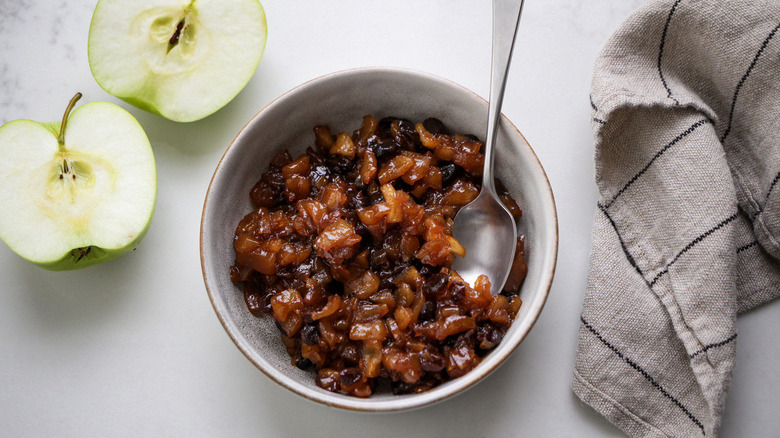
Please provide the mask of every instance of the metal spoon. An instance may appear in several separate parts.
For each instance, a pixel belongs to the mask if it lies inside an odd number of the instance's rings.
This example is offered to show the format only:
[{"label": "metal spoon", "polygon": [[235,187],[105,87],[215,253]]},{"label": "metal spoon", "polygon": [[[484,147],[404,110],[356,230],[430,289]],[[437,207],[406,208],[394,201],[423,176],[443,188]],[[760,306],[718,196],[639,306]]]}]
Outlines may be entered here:
[{"label": "metal spoon", "polygon": [[473,285],[479,275],[486,274],[491,282],[491,293],[498,294],[502,290],[510,271],[514,257],[517,239],[517,232],[514,218],[500,200],[495,189],[494,178],[495,144],[507,74],[524,0],[493,0],[493,30],[491,79],[487,129],[482,187],[478,197],[459,211],[454,220],[453,235],[466,249],[466,257],[457,258],[453,265],[462,278]]}]

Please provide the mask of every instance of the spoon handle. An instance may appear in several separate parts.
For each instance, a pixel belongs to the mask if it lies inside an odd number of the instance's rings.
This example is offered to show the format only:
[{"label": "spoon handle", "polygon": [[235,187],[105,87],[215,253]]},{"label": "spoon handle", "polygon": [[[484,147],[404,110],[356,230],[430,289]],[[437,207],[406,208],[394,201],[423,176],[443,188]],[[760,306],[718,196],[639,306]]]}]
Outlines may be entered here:
[{"label": "spoon handle", "polygon": [[498,126],[506,81],[516,34],[518,28],[524,0],[493,0],[493,28],[491,76],[487,130],[485,148],[485,162],[483,174],[483,191],[487,190],[496,195],[494,180],[494,171],[495,143],[497,136]]}]

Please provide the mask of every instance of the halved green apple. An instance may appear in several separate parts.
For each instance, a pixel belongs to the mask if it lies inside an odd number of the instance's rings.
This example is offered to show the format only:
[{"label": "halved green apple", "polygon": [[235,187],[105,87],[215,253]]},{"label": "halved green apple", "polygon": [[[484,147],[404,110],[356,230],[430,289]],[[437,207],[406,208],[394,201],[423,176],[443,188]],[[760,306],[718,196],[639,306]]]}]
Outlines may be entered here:
[{"label": "halved green apple", "polygon": [[49,270],[66,270],[82,268],[109,260],[135,248],[145,234],[152,219],[156,196],[156,166],[150,143],[143,129],[132,115],[114,104],[103,102],[88,103],[71,112],[81,95],[77,94],[71,101],[60,123],[40,123],[29,120],[16,120],[0,126],[0,237],[14,252],[31,262]]},{"label": "halved green apple", "polygon": [[247,84],[257,68],[265,47],[267,32],[264,10],[258,0],[100,0],[95,9],[89,33],[88,56],[93,76],[101,87],[109,93],[138,107],[175,121],[186,122],[198,120],[213,113],[231,101]]}]

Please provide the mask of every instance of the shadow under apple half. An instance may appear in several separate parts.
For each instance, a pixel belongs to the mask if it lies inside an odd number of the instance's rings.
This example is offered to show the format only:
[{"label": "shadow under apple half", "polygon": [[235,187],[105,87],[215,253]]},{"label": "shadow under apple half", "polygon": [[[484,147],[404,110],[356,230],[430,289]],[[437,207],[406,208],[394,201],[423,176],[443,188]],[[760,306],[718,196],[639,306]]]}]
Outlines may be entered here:
[{"label": "shadow under apple half", "polygon": [[112,259],[135,248],[145,235],[152,218],[156,197],[156,166],[150,143],[144,131],[132,115],[114,104],[103,102],[88,103],[71,112],[82,94],[77,94],[70,102],[61,122],[40,123],[29,120],[16,120],[0,126],[0,237],[16,253],[27,260],[49,270],[68,270],[82,268]]}]

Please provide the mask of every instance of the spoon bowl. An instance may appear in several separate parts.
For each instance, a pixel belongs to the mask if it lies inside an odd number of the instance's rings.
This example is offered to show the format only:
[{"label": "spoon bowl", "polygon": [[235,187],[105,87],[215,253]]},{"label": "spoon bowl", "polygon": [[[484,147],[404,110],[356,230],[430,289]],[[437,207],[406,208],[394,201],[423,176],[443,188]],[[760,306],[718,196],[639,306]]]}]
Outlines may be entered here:
[{"label": "spoon bowl", "polygon": [[467,249],[465,257],[456,259],[453,267],[464,280],[473,285],[480,275],[487,275],[491,282],[491,291],[494,295],[500,292],[509,274],[514,257],[517,238],[517,233],[514,219],[498,198],[488,191],[482,190],[477,198],[465,207],[457,214],[453,228],[453,234],[462,246]]}]

